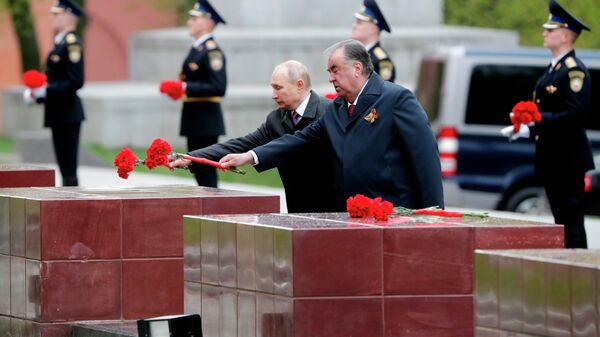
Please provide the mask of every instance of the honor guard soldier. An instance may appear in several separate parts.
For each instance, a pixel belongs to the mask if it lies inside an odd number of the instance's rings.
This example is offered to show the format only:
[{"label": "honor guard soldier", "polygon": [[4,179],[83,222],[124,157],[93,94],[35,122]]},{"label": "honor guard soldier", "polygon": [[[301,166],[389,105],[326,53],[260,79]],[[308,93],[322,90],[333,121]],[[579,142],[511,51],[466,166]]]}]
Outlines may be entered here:
[{"label": "honor guard soldier", "polygon": [[368,51],[375,70],[384,80],[394,82],[395,78],[395,67],[389,55],[381,45],[379,41],[381,32],[382,31],[392,32],[390,28],[375,0],[365,0],[359,12],[355,13],[355,20],[352,27],[352,38],[363,43]]},{"label": "honor guard soldier", "polygon": [[[188,33],[196,39],[183,63],[180,75],[180,81],[176,81],[182,93],[183,104],[180,131],[180,135],[187,137],[187,146],[190,151],[206,147],[217,143],[219,135],[225,135],[225,129],[221,103],[221,97],[225,95],[227,85],[226,66],[226,58],[214,38],[213,31],[216,25],[225,22],[219,13],[205,0],[198,0],[189,12],[190,17],[187,22]],[[207,165],[194,167],[193,172],[199,186],[217,187],[217,174],[216,169]]]},{"label": "honor guard soldier", "polygon": [[64,186],[78,186],[77,169],[79,142],[81,124],[84,119],[84,109],[76,92],[84,85],[84,66],[82,44],[75,32],[78,18],[84,16],[84,11],[76,4],[70,0],[59,0],[51,8],[51,23],[55,33],[54,46],[47,57],[46,66],[47,85],[28,92],[29,97],[35,98],[37,102],[45,104],[44,126],[51,129],[53,143],[56,159],[61,173]]},{"label": "honor guard soldier", "polygon": [[581,60],[576,56],[573,46],[582,30],[590,30],[587,26],[567,11],[556,0],[550,0],[549,5],[550,16],[544,27],[543,37],[544,47],[552,52],[552,61],[547,70],[535,85],[534,99],[542,116],[541,122],[536,123],[533,130],[536,141],[535,165],[536,173],[543,183],[556,223],[564,225],[565,231],[565,243],[567,248],[587,248],[586,234],[584,226],[583,206],[584,198],[584,173],[594,167],[590,144],[584,128],[584,116],[590,112],[591,104],[591,82],[588,70]]}]

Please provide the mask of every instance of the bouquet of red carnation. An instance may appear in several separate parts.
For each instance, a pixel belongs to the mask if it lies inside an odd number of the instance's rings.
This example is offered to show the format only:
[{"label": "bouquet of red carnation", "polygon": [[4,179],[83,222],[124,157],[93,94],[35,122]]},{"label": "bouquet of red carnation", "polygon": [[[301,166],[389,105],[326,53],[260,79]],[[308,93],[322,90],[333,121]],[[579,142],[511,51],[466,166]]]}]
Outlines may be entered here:
[{"label": "bouquet of red carnation", "polygon": [[537,122],[541,121],[542,117],[539,111],[537,106],[534,102],[530,101],[521,101],[514,106],[512,110],[512,114],[510,116],[511,121],[513,125],[513,131],[516,133],[520,131],[521,124],[528,125],[533,122]]},{"label": "bouquet of red carnation", "polygon": [[393,204],[387,201],[383,201],[382,198],[378,197],[374,199],[369,198],[361,194],[358,194],[347,199],[347,210],[352,218],[360,218],[373,216],[376,220],[383,221],[388,221],[389,215],[393,214]]},{"label": "bouquet of red carnation", "polygon": [[488,213],[464,212],[453,212],[444,210],[437,206],[421,209],[412,209],[401,207],[394,207],[392,203],[383,200],[379,197],[372,199],[360,194],[358,194],[347,199],[347,210],[349,213],[351,218],[361,218],[373,216],[376,220],[383,221],[387,221],[390,216],[395,215],[407,216],[412,215],[429,215],[445,217],[463,217],[467,216],[476,217],[487,217]]},{"label": "bouquet of red carnation", "polygon": [[31,89],[35,89],[43,86],[47,83],[47,79],[46,75],[36,70],[28,70],[23,74],[22,78],[23,84],[27,87]]},{"label": "bouquet of red carnation", "polygon": [[169,156],[170,156],[180,159],[187,159],[199,163],[213,166],[214,167],[225,171],[229,171],[240,174],[245,174],[245,171],[234,167],[228,168],[223,168],[220,163],[203,158],[199,158],[190,156],[189,155],[172,152],[172,147],[168,142],[160,138],[156,138],[145,152],[147,156],[145,160],[139,160],[129,148],[122,148],[115,158],[114,160],[114,164],[117,168],[118,176],[124,179],[127,179],[130,172],[132,172],[135,166],[144,165],[151,170],[157,167],[162,166],[168,167],[171,171],[172,169],[169,165]]},{"label": "bouquet of red carnation", "polygon": [[175,80],[167,80],[165,81],[161,81],[159,89],[161,94],[162,93],[167,95],[173,100],[178,100],[184,95],[183,82]]},{"label": "bouquet of red carnation", "polygon": [[129,173],[133,171],[135,166],[136,166],[144,163],[137,159],[136,155],[128,148],[124,147],[117,155],[114,160],[114,164],[118,169],[117,171],[120,178],[126,179],[129,177]]}]

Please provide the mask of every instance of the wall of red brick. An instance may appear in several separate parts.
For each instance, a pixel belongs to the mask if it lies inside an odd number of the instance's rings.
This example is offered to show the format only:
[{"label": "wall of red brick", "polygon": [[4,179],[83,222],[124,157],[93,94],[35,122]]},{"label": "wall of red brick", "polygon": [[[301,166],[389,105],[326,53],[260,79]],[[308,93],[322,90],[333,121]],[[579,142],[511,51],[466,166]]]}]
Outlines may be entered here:
[{"label": "wall of red brick", "polygon": [[[130,34],[137,31],[177,26],[177,16],[172,8],[167,7],[166,2],[162,0],[86,0],[87,23],[85,34],[84,48],[86,67],[86,81],[124,80],[128,79],[128,42]],[[20,83],[22,69],[17,39],[9,12],[5,9],[0,9],[0,58],[2,62],[2,71],[0,71],[0,88]],[[30,7],[34,22],[34,26],[41,59],[44,63],[47,54],[52,47],[53,34],[51,30],[49,9],[55,0],[30,0]]]}]

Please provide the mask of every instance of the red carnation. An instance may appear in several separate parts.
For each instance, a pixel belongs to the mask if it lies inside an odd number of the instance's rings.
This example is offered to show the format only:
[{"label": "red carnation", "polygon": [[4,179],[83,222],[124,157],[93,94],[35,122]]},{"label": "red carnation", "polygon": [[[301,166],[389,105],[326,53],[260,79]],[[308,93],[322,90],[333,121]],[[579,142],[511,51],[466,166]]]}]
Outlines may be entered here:
[{"label": "red carnation", "polygon": [[358,194],[353,197],[347,198],[347,210],[352,218],[358,218],[367,217],[373,215],[373,200],[361,194]]},{"label": "red carnation", "polygon": [[138,162],[137,158],[133,152],[128,148],[124,147],[117,155],[114,160],[114,164],[118,169],[118,176],[124,179],[128,179],[129,173],[133,171],[134,167]]},{"label": "red carnation", "polygon": [[170,144],[166,141],[160,138],[156,138],[149,147],[146,151],[147,157],[143,163],[150,169],[160,166],[169,166],[169,162],[168,157],[172,150]]},{"label": "red carnation", "polygon": [[394,214],[394,207],[392,203],[387,201],[383,201],[381,197],[380,197],[373,199],[373,216],[374,216],[376,220],[383,221],[387,221],[390,215]]},{"label": "red carnation", "polygon": [[325,96],[327,99],[333,99],[337,98],[338,94],[337,92],[329,92],[331,93],[326,93]]},{"label": "red carnation", "polygon": [[513,106],[511,120],[513,127],[514,133],[519,132],[521,124],[527,125],[533,122],[537,122],[541,121],[542,117],[539,111],[537,106],[534,102],[530,101],[522,101]]},{"label": "red carnation", "polygon": [[36,70],[29,70],[24,73],[22,78],[23,84],[29,88],[34,89],[41,87],[47,83],[47,79],[46,75]]},{"label": "red carnation", "polygon": [[165,94],[169,96],[172,100],[178,100],[184,95],[183,84],[181,81],[171,80],[165,80],[167,81],[162,81],[159,88],[160,92]]}]

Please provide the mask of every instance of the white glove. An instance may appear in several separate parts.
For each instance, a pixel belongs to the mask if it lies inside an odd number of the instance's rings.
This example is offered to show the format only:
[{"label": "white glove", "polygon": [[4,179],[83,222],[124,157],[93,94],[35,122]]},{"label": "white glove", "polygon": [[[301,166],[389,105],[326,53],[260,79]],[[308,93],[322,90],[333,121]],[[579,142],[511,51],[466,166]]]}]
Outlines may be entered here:
[{"label": "white glove", "polygon": [[513,141],[518,139],[519,138],[529,138],[530,136],[530,131],[528,126],[527,125],[521,124],[519,132],[514,133],[514,126],[509,126],[504,128],[500,131],[502,135],[509,138],[509,141]]},{"label": "white glove", "polygon": [[[528,126],[531,127],[535,125],[535,122],[531,121],[533,122],[528,123]],[[512,111],[509,115],[511,120],[512,120],[512,118],[514,114]]]},{"label": "white glove", "polygon": [[23,92],[23,102],[29,105],[35,103],[35,98],[34,100],[33,94],[30,88],[26,88]]},{"label": "white glove", "polygon": [[45,98],[46,96],[46,89],[47,87],[45,85],[38,88],[34,89],[31,90],[33,97],[37,99],[38,98]]}]

